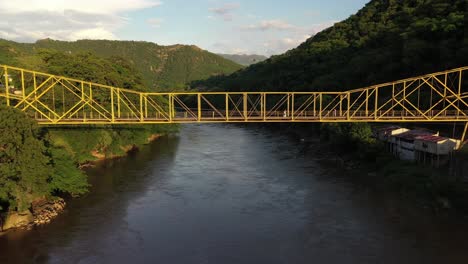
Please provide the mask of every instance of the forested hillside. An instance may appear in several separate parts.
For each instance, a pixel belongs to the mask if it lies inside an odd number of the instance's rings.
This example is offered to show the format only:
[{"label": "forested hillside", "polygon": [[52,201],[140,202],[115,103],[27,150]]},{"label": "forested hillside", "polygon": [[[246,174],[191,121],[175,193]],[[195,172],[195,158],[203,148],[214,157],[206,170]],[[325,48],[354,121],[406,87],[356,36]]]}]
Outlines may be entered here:
[{"label": "forested hillside", "polygon": [[101,58],[109,59],[122,58],[141,74],[143,84],[152,90],[180,90],[186,87],[186,84],[192,81],[205,79],[217,75],[229,74],[242,68],[242,66],[219,56],[194,46],[179,45],[167,46],[161,46],[151,42],[129,41],[91,40],[81,40],[73,42],[59,41],[46,39],[31,43],[18,43],[4,40],[0,40],[0,63],[23,66],[29,68],[38,68],[42,66],[40,53],[45,50],[62,52],[71,55],[81,54],[90,52]]},{"label": "forested hillside", "polygon": [[345,90],[416,75],[455,67],[468,65],[467,0],[372,0],[356,14],[315,35],[296,48],[282,55],[274,56],[263,62],[251,66],[226,77],[214,77],[207,81],[193,82],[192,87],[207,87],[211,89],[250,90],[285,90],[296,91],[303,90],[310,91]]}]

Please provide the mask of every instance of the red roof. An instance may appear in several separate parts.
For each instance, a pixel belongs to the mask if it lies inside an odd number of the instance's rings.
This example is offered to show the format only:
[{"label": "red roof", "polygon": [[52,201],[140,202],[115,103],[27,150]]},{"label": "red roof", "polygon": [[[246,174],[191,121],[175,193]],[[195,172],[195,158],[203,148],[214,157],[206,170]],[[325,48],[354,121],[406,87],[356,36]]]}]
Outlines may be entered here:
[{"label": "red roof", "polygon": [[448,138],[443,137],[439,136],[430,135],[426,135],[424,136],[420,136],[415,139],[418,140],[429,142],[433,142],[436,143],[438,142],[447,140]]},{"label": "red roof", "polygon": [[384,127],[377,129],[377,133],[383,133],[385,135],[389,134],[393,131],[396,130],[401,129],[401,127],[395,126],[388,126]]},{"label": "red roof", "polygon": [[424,136],[434,136],[435,134],[435,133],[427,131],[419,130],[412,130],[399,134],[395,135],[395,137],[400,138],[407,140],[414,140],[419,137]]}]

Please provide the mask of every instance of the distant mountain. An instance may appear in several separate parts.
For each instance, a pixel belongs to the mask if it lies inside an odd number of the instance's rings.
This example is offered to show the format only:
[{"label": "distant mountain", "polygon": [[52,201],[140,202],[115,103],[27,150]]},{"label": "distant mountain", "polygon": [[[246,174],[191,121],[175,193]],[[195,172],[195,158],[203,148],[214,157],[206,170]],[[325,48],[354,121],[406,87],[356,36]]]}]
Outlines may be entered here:
[{"label": "distant mountain", "polygon": [[162,90],[172,90],[176,89],[180,90],[186,87],[186,84],[192,81],[205,79],[212,76],[230,74],[242,68],[242,66],[219,56],[194,46],[183,45],[161,46],[151,42],[131,41],[87,40],[80,40],[72,42],[60,41],[48,39],[40,40],[35,43],[18,43],[10,41],[0,40],[0,63],[8,63],[12,64],[19,63],[24,66],[31,67],[37,67],[41,62],[37,54],[40,50],[53,50],[71,54],[90,52],[103,58],[116,57],[120,57],[126,60],[142,74],[144,84],[153,90],[157,89]]},{"label": "distant mountain", "polygon": [[220,56],[237,63],[241,65],[248,66],[265,60],[269,58],[268,57],[261,55],[255,55],[237,54],[217,54]]},{"label": "distant mountain", "polygon": [[214,77],[207,81],[192,83],[192,87],[204,87],[208,89],[227,90],[249,89],[255,90],[324,91],[337,90],[345,90],[456,67],[468,65],[468,2],[464,0],[400,0],[372,0],[354,15],[315,35],[296,48],[278,56],[273,56],[265,61],[250,66],[225,77]]}]

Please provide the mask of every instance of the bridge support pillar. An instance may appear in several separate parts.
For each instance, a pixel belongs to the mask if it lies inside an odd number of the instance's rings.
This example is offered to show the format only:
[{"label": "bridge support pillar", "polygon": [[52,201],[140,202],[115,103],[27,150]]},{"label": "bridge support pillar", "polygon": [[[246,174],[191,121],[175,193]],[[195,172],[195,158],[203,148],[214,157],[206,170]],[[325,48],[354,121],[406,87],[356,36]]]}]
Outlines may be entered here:
[{"label": "bridge support pillar", "polygon": [[465,127],[462,135],[461,142],[462,147],[464,143],[465,142],[468,130],[468,121],[465,125]]}]

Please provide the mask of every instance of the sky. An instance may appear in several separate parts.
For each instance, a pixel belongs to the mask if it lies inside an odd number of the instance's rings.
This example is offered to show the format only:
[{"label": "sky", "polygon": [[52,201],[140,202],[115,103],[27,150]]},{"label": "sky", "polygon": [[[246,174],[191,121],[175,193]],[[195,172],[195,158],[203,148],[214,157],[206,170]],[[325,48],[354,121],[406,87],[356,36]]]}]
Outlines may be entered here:
[{"label": "sky", "polygon": [[183,44],[196,45],[203,49],[218,53],[276,55],[295,47],[314,34],[355,13],[370,0],[234,0],[230,1],[218,0],[71,0],[0,0],[0,38],[21,42],[34,42],[39,39],[48,38],[71,41],[79,39],[103,39],[148,41],[163,45]]}]

